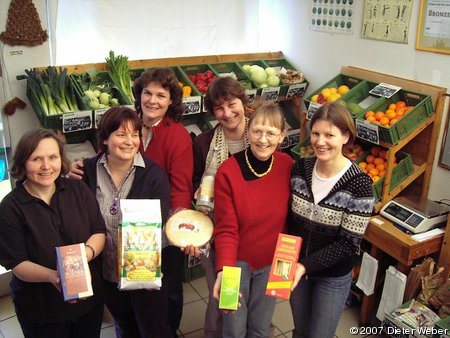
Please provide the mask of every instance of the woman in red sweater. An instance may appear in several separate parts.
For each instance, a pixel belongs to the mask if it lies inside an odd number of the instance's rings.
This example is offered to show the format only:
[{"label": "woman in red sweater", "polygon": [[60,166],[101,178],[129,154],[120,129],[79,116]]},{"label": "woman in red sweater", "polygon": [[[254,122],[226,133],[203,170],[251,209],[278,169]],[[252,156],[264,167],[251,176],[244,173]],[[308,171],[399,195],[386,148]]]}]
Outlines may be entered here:
[{"label": "woman in red sweater", "polygon": [[275,308],[276,298],[264,295],[278,235],[286,230],[286,220],[288,211],[290,171],[294,161],[286,154],[276,151],[285,137],[283,112],[275,103],[261,105],[251,116],[249,122],[249,134],[250,146],[226,160],[218,169],[215,179],[215,208],[214,212],[215,224],[214,236],[215,240],[217,277],[214,289],[215,299],[219,297],[223,266],[241,266],[241,279],[240,290],[242,294],[241,307],[234,313],[223,313],[223,337],[238,337],[253,336],[268,337],[271,319]]},{"label": "woman in red sweater", "polygon": [[[182,92],[175,74],[170,68],[154,68],[143,72],[134,82],[135,108],[141,118],[143,126],[142,131],[141,153],[161,166],[169,177],[170,189],[170,201],[172,214],[181,209],[190,209],[193,192],[192,184],[193,168],[193,160],[192,139],[180,120],[185,108],[182,103]],[[182,277],[183,271],[184,255],[179,248],[169,245],[164,248],[162,254],[162,267],[165,278],[168,284],[168,294],[169,298],[168,311],[168,322],[175,336],[182,317],[183,301]]]}]

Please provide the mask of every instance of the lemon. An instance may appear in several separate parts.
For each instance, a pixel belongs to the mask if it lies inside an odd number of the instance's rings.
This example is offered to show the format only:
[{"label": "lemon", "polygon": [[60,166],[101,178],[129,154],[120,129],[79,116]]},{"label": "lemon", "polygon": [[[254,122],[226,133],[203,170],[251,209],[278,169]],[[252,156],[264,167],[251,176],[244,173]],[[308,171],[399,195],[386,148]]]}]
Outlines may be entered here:
[{"label": "lemon", "polygon": [[318,97],[317,93],[316,95],[313,95],[311,99],[311,101],[317,103]]},{"label": "lemon", "polygon": [[331,94],[336,94],[337,92],[337,88],[333,88],[335,87],[331,88],[330,89]]},{"label": "lemon", "polygon": [[327,102],[333,102],[340,98],[341,96],[340,94],[336,93],[334,94],[332,94],[328,97]]},{"label": "lemon", "polygon": [[346,94],[346,93],[350,90],[348,86],[344,85],[342,85],[338,87],[337,92],[342,95]]},{"label": "lemon", "polygon": [[328,88],[324,88],[321,92],[325,100],[328,100],[328,97],[332,94],[330,89]]}]

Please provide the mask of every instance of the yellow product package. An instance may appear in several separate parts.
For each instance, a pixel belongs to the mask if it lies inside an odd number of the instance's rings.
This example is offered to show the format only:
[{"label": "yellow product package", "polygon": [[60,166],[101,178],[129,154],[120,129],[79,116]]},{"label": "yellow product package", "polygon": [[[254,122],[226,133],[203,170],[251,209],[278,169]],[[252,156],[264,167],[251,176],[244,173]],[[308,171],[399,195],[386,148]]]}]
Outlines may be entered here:
[{"label": "yellow product package", "polygon": [[119,282],[119,289],[123,290],[142,289],[160,289],[162,284],[161,277],[161,251],[162,241],[161,237],[162,227],[160,200],[138,199],[140,200],[126,199],[121,199],[120,204],[122,215],[122,222],[119,228],[118,244]]}]

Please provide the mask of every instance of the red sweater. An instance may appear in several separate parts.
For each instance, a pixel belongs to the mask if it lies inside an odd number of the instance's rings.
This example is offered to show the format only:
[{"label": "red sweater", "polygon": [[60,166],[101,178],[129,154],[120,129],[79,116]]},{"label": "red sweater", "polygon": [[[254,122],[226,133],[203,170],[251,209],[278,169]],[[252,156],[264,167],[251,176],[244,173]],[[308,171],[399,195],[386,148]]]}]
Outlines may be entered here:
[{"label": "red sweater", "polygon": [[233,156],[226,160],[219,168],[215,178],[215,195],[214,210],[215,228],[214,233],[216,253],[216,267],[217,271],[223,270],[223,266],[235,266],[237,260],[247,262],[251,269],[259,269],[271,264],[279,232],[285,232],[290,192],[290,172],[294,161],[286,154],[276,151],[273,166],[269,174],[256,180],[248,181],[244,180],[238,163]]},{"label": "red sweater", "polygon": [[155,127],[152,127],[153,136],[150,143],[144,152],[142,142],[140,149],[141,153],[155,162],[165,171],[169,179],[170,185],[170,201],[171,209],[182,208],[191,209],[191,201],[193,194],[192,182],[193,170],[193,158],[192,139],[183,125],[166,117]]}]

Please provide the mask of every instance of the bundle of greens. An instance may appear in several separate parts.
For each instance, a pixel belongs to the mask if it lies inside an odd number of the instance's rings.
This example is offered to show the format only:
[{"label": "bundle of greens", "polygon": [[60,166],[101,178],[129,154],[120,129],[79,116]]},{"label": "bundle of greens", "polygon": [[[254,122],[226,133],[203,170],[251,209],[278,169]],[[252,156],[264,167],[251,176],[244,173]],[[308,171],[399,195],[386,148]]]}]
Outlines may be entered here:
[{"label": "bundle of greens", "polygon": [[70,75],[75,84],[78,88],[81,94],[83,104],[89,109],[97,109],[106,108],[112,106],[119,106],[119,100],[114,89],[114,85],[108,74],[105,72],[99,74],[95,68],[92,68],[82,73],[74,73]]},{"label": "bundle of greens", "polygon": [[77,111],[78,109],[74,88],[67,74],[67,68],[57,68],[53,66],[49,66],[41,74],[34,69],[25,70],[27,80],[28,92],[31,97],[34,104],[40,107],[44,114],[48,116]]},{"label": "bundle of greens", "polygon": [[108,57],[105,59],[110,70],[110,74],[113,81],[116,87],[122,91],[127,97],[128,102],[125,104],[133,104],[135,99],[133,93],[132,89],[132,85],[129,66],[128,65],[128,57],[120,55],[116,57],[113,51],[109,51],[109,59]]}]

